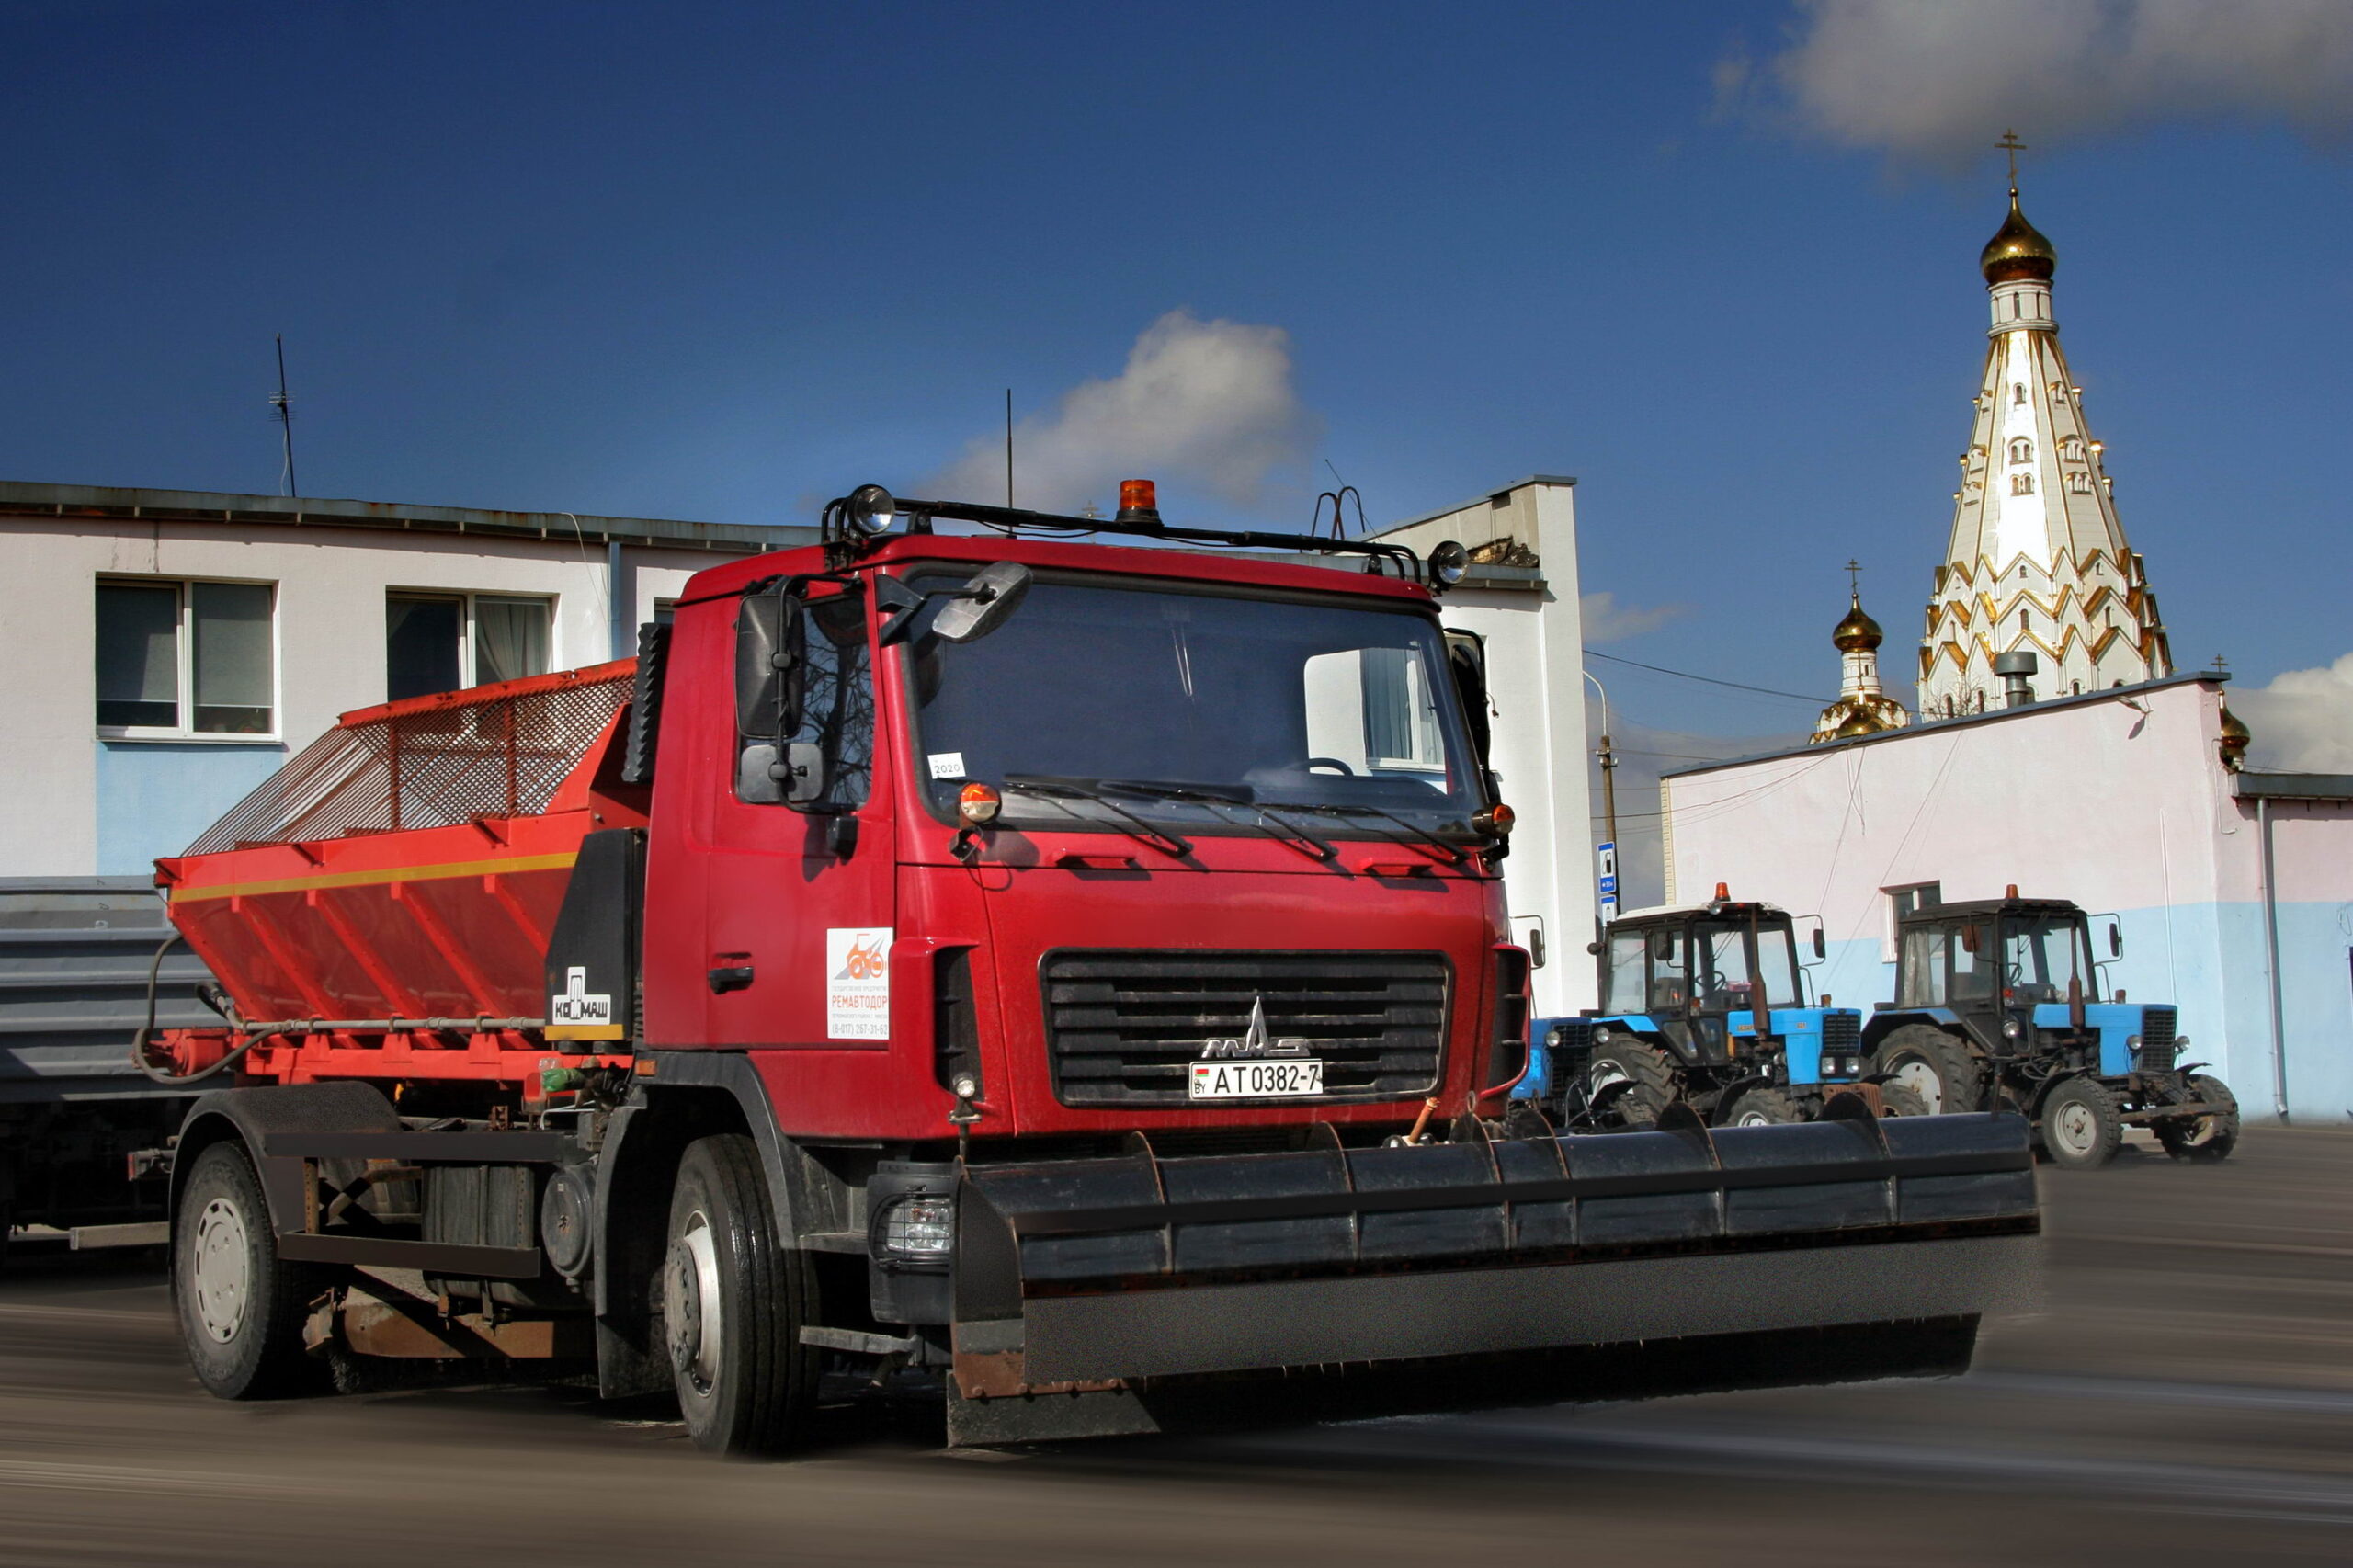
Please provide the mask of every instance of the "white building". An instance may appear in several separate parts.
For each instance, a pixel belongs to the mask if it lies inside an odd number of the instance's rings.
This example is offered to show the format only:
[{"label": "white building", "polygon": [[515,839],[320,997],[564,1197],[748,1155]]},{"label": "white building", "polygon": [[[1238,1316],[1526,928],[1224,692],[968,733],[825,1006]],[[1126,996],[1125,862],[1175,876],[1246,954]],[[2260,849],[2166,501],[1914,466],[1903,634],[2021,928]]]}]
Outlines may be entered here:
[{"label": "white building", "polygon": [[2172,671],[2166,638],[2140,560],[2125,541],[2099,442],[2092,438],[2051,310],[2055,249],[2023,218],[2013,181],[2007,219],[1980,257],[1994,316],[1945,559],[1937,573],[1920,649],[1918,709],[1923,718],[1976,712],[2002,706],[2002,687],[1993,662],[2005,652],[2033,651],[2046,677],[2037,695],[2056,697],[2161,677]]},{"label": "white building", "polygon": [[176,853],[340,713],[403,697],[633,654],[635,629],[712,559],[814,539],[814,530],[144,490],[0,483],[0,529],[8,581],[0,600],[0,709],[11,744],[10,788],[0,802],[0,878],[146,874],[154,856]]},{"label": "white building", "polygon": [[2353,1104],[2353,778],[2233,772],[2245,736],[2222,707],[2221,676],[2194,674],[1679,771],[1662,782],[1669,902],[1705,900],[1717,883],[1821,920],[1829,950],[1815,983],[1842,1004],[1865,1006],[1893,999],[1894,916],[1915,903],[1998,897],[2012,883],[2026,896],[2062,897],[2121,923],[2124,949],[2101,978],[2138,1000],[2177,1002],[2188,1060],[2211,1062],[2256,1119],[2284,1105],[2296,1118],[2339,1125]]},{"label": "white building", "polygon": [[1464,582],[1443,596],[1444,625],[1482,637],[1490,699],[1491,758],[1503,797],[1518,815],[1505,873],[1516,938],[1545,960],[1533,974],[1537,1017],[1562,1016],[1597,1003],[1596,967],[1586,948],[1596,933],[1595,839],[1589,784],[1574,494],[1573,478],[1537,474],[1449,509],[1394,526],[1377,536],[1425,554],[1441,540],[1453,540],[1469,549],[1473,562]]}]

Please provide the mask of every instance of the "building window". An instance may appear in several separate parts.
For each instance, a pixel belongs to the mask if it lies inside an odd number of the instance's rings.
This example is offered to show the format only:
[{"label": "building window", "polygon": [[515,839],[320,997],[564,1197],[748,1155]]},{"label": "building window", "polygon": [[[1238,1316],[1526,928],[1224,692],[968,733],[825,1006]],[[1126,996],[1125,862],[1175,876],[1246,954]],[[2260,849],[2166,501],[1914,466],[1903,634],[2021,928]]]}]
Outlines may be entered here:
[{"label": "building window", "polygon": [[2011,494],[2016,495],[2027,495],[2034,493],[2032,473],[2021,472],[2011,476]]},{"label": "building window", "polygon": [[2067,460],[2079,462],[2085,460],[2086,455],[2084,442],[2080,437],[2070,436],[2062,444],[2062,454]]},{"label": "building window", "polygon": [[157,738],[197,735],[270,736],[276,733],[274,588],[264,584],[145,579],[100,579],[96,589],[96,722],[103,733]]},{"label": "building window", "polygon": [[2080,494],[2090,494],[2093,489],[2090,474],[2086,471],[2077,470],[2069,472],[2067,482],[2069,490],[2073,493]]},{"label": "building window", "polygon": [[1932,881],[1886,889],[1888,919],[1882,949],[1882,961],[1895,961],[1896,946],[1903,921],[1925,906],[1934,905],[1942,903],[1940,882]]},{"label": "building window", "polygon": [[395,700],[547,673],[551,663],[551,601],[543,598],[485,595],[392,592],[387,595],[387,699]]},{"label": "building window", "polygon": [[2027,392],[2023,383],[2014,383],[2014,404],[2018,406],[2025,406],[2027,403]]},{"label": "building window", "polygon": [[2032,441],[2027,437],[2021,437],[2011,439],[2008,446],[2009,460],[2013,465],[2032,462],[2034,454]]}]

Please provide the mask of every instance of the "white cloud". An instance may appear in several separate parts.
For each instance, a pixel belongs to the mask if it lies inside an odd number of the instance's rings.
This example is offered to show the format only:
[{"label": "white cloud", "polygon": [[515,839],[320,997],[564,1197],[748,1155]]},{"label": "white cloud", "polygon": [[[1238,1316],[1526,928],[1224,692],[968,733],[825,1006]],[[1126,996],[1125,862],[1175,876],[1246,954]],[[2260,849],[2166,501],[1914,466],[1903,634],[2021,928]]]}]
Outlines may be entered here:
[{"label": "white cloud", "polygon": [[2291,771],[2353,774],[2353,653],[2347,653],[2325,667],[2282,672],[2268,687],[2230,693],[2229,705],[2251,730],[2249,760],[2257,766]]},{"label": "white cloud", "polygon": [[2006,126],[2031,143],[2156,121],[2233,116],[2285,119],[2309,134],[2326,137],[2353,127],[2353,6],[2341,0],[2265,0],[2254,5],[2192,0],[1799,0],[1802,18],[1796,42],[1757,73],[1732,55],[1716,71],[1720,99],[1752,97],[1768,80],[1779,85],[1800,125],[1834,142],[1945,161],[1978,155]]},{"label": "white cloud", "polygon": [[[1236,506],[1255,505],[1271,471],[1303,458],[1321,423],[1302,405],[1294,386],[1288,334],[1278,327],[1197,318],[1180,308],[1159,318],[1137,338],[1120,376],[1086,381],[1064,394],[1052,413],[1018,421],[1015,432],[1015,487],[1017,505],[1041,510],[1075,511],[1090,500],[1108,512],[1116,504],[1118,480],[1139,477],[1200,486]],[[1005,493],[1003,437],[994,435],[974,439],[961,457],[925,483],[927,494],[992,499]]]},{"label": "white cloud", "polygon": [[1580,610],[1584,642],[1588,644],[1622,640],[1653,631],[1685,614],[1687,606],[1670,605],[1646,608],[1619,604],[1611,591],[1600,590],[1580,596]]}]

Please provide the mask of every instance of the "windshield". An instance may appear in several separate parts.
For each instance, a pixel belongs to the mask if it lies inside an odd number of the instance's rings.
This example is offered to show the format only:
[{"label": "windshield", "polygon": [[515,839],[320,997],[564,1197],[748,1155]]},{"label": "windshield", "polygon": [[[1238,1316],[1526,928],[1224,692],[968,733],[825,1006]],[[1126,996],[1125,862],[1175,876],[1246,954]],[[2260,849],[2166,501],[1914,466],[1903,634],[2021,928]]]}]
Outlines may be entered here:
[{"label": "windshield", "polygon": [[2065,1001],[2069,981],[2078,979],[2086,1000],[2096,996],[2094,977],[2075,922],[2064,919],[2029,919],[2004,921],[2005,1001],[2018,1003]]},{"label": "windshield", "polygon": [[[1038,580],[1017,613],[988,636],[958,645],[917,632],[908,644],[919,768],[937,812],[951,818],[964,781],[995,783],[1005,790],[1004,820],[1036,825],[1116,826],[1116,812],[1208,831],[1264,832],[1256,810],[1318,809],[1315,833],[1395,836],[1404,827],[1465,831],[1480,800],[1440,631],[1427,614],[1262,597]],[[930,576],[915,585],[934,593],[947,585]]]},{"label": "windshield", "polygon": [[[1753,984],[1745,950],[1750,927],[1745,922],[1699,926],[1694,936],[1702,965],[1694,981],[1699,1006],[1711,1009],[1749,1009]],[[1790,1006],[1800,1004],[1792,935],[1788,928],[1765,926],[1757,929],[1758,963],[1769,1006]]]}]

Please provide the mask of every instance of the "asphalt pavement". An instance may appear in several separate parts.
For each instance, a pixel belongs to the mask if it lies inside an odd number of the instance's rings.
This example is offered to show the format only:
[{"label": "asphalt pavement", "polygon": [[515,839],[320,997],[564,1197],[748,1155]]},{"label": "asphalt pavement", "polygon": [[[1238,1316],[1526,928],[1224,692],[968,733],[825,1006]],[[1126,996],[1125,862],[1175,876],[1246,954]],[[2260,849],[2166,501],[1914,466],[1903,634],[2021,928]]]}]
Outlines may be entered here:
[{"label": "asphalt pavement", "polygon": [[2100,1173],[2044,1172],[2049,1310],[1988,1324],[1968,1376],[1062,1448],[1014,1455],[946,1456],[928,1445],[923,1420],[845,1425],[813,1455],[782,1463],[723,1464],[697,1454],[659,1408],[614,1410],[567,1389],[445,1387],[237,1406],[205,1396],[183,1367],[158,1267],[147,1256],[14,1256],[0,1282],[0,1564],[153,1564],[830,1563],[1435,1563],[2057,1564],[2353,1561],[2353,1131],[2251,1131],[2228,1165],[2193,1167],[2137,1148]]}]

